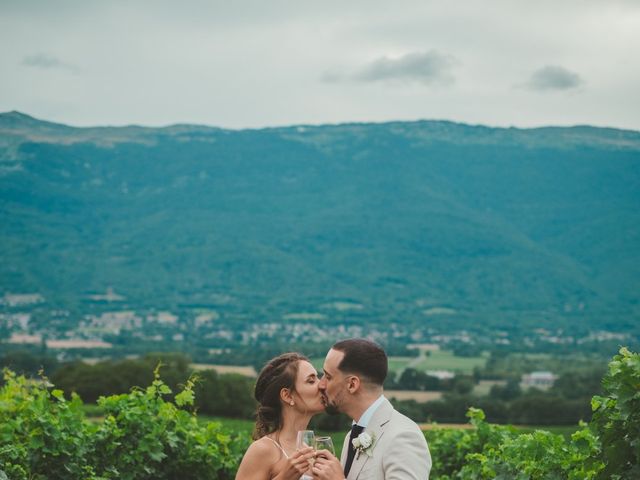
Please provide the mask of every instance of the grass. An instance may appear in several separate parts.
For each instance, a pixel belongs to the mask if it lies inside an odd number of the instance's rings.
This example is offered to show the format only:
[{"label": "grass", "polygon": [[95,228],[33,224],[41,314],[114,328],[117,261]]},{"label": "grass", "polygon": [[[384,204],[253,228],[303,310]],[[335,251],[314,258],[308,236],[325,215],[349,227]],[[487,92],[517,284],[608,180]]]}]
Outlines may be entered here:
[{"label": "grass", "polygon": [[478,396],[487,396],[490,394],[491,388],[495,385],[503,386],[506,385],[506,381],[498,380],[494,381],[488,380],[483,380],[474,386],[473,391],[473,395]]},{"label": "grass", "polygon": [[431,351],[429,356],[425,356],[416,364],[416,368],[422,370],[449,370],[465,374],[471,374],[476,367],[482,368],[486,365],[487,358],[482,356],[476,357],[461,357],[455,356],[451,351]]},{"label": "grass", "polygon": [[220,417],[216,417],[198,414],[197,418],[199,423],[219,422],[229,429],[238,432],[246,432],[249,436],[252,433],[254,425],[254,421],[250,420],[231,418]]},{"label": "grass", "polygon": [[388,366],[390,371],[394,371],[399,372],[405,369],[408,365],[416,357],[389,357],[388,362]]}]

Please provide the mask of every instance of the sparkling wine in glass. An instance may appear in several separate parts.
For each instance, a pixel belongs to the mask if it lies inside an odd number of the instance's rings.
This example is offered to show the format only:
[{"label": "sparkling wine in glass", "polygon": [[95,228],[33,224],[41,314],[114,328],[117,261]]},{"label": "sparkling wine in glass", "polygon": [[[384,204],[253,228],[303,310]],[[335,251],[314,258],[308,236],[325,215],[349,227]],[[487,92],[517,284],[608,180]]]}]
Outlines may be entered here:
[{"label": "sparkling wine in glass", "polygon": [[297,432],[296,448],[297,450],[307,447],[313,447],[315,444],[315,435],[313,430],[303,430]]},{"label": "sparkling wine in glass", "polygon": [[[299,450],[306,447],[315,447],[315,435],[313,430],[301,430],[303,431],[298,431],[297,436],[296,445],[296,449]],[[299,478],[302,480],[312,480],[311,467],[312,464],[310,460],[309,466],[309,470]]]},{"label": "sparkling wine in glass", "polygon": [[315,444],[316,450],[328,450],[331,454],[335,456],[335,449],[331,437],[327,436],[320,436],[315,438]]}]

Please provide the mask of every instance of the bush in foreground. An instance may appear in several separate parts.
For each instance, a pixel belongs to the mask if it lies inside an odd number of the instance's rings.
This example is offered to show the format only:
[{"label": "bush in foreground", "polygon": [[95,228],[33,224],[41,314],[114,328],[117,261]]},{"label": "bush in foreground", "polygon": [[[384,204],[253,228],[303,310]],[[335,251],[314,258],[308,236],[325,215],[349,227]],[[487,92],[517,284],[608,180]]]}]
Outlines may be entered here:
[{"label": "bush in foreground", "polygon": [[525,434],[519,434],[511,427],[492,425],[485,422],[483,411],[471,408],[468,415],[475,430],[439,430],[430,435],[430,446],[432,455],[435,460],[431,477],[441,479],[561,479],[582,480],[595,479],[603,467],[602,461],[597,458],[600,450],[598,439],[585,424],[568,440],[562,436],[541,430]]},{"label": "bush in foreground", "polygon": [[145,389],[133,389],[131,393],[100,398],[99,402],[105,413],[104,419],[96,425],[84,417],[81,399],[75,395],[67,402],[61,390],[51,390],[47,381],[32,381],[5,371],[6,386],[0,391],[0,468],[11,480],[72,479],[95,480],[120,479],[124,480],[145,479],[197,479],[224,480],[233,478],[240,459],[249,442],[248,437],[233,435],[223,430],[220,424],[213,422],[204,426],[199,424],[195,415],[186,409],[194,403],[193,382],[189,381],[184,389],[175,396],[175,404],[163,399],[172,392],[159,378],[157,372],[152,385]]},{"label": "bush in foreground", "polygon": [[640,478],[640,355],[623,347],[609,364],[608,371],[603,380],[605,396],[597,396],[592,399],[593,417],[591,424],[581,424],[581,428],[568,439],[543,430],[519,435],[513,428],[485,423],[482,410],[469,409],[468,416],[475,428],[471,430],[436,430],[428,434],[430,448],[434,461],[432,479],[513,479],[628,480]]},{"label": "bush in foreground", "polygon": [[[106,415],[98,424],[85,419],[80,398],[75,394],[68,400],[46,380],[31,381],[5,370],[5,385],[0,391],[0,479],[22,480],[67,479],[99,480],[186,479],[225,480],[233,478],[242,455],[249,443],[248,435],[231,435],[215,422],[200,426],[194,413],[194,384],[191,380],[170,402],[164,399],[173,393],[159,378],[156,369],[154,382],[146,389],[133,389],[130,393],[101,398],[99,402]],[[611,361],[603,382],[604,395],[592,399],[593,419],[590,425],[584,425],[568,439],[542,430],[520,435],[513,428],[486,423],[483,410],[470,408],[468,415],[474,428],[470,430],[438,430],[427,433],[434,463],[431,478],[443,480],[518,479],[627,480],[640,478],[640,355],[623,348]]]}]

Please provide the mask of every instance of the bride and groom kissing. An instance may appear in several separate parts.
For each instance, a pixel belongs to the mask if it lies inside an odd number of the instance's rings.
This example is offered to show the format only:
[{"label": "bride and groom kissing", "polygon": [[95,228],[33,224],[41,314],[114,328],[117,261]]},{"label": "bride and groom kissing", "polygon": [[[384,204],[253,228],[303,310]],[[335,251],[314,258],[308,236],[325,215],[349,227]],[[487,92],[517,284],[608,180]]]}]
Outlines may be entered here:
[{"label": "bride and groom kissing", "polygon": [[[383,393],[383,385],[388,369],[388,361],[384,350],[374,342],[364,339],[347,339],[334,344],[325,357],[321,378],[306,356],[296,353],[285,353],[269,361],[259,374],[255,387],[254,396],[258,403],[253,442],[244,455],[235,480],[297,480],[304,478],[319,480],[428,480],[432,461],[424,435],[414,422],[394,409]],[[343,412],[353,420],[351,432],[346,436],[340,460],[327,450],[315,451],[312,447],[296,448],[297,431],[306,430],[310,419],[323,411],[332,414]]]}]

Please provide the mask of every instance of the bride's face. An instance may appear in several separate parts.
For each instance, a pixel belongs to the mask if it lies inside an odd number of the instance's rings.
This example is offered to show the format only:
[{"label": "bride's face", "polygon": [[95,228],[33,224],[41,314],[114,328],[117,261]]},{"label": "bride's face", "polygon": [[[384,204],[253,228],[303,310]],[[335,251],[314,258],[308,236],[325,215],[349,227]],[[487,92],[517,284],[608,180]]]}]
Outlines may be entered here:
[{"label": "bride's face", "polygon": [[318,413],[323,411],[324,407],[318,386],[319,381],[316,369],[308,361],[300,361],[298,365],[298,371],[295,386],[295,392],[294,396],[296,403],[300,408],[309,413]]}]

